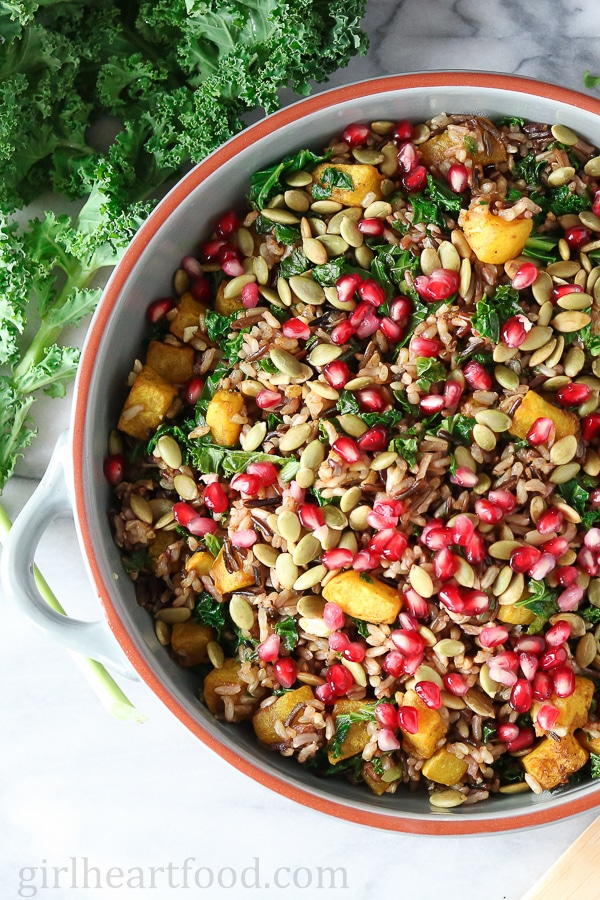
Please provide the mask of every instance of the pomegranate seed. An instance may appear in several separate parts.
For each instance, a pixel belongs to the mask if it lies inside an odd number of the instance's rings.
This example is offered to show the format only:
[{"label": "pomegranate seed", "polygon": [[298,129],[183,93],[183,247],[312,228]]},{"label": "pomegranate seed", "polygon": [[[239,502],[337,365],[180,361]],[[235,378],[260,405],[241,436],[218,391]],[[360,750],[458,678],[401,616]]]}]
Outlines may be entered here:
[{"label": "pomegranate seed", "polygon": [[174,503],[172,510],[176,522],[183,527],[187,527],[192,520],[198,517],[198,512],[189,504],[182,501]]},{"label": "pomegranate seed", "polygon": [[279,473],[277,468],[274,464],[267,461],[251,463],[247,466],[246,471],[248,474],[258,476],[262,485],[265,486],[269,486],[273,484],[277,481]]},{"label": "pomegranate seed", "polygon": [[559,298],[568,294],[583,292],[583,288],[579,285],[575,284],[563,284],[552,289],[551,299],[554,304]]},{"label": "pomegranate seed", "polygon": [[541,534],[545,535],[550,533],[559,531],[562,526],[564,517],[561,511],[557,509],[550,508],[541,515],[536,525],[537,531]]},{"label": "pomegranate seed", "polygon": [[257,283],[249,283],[244,285],[241,291],[241,297],[244,308],[251,309],[259,305],[259,289]]},{"label": "pomegranate seed", "polygon": [[519,667],[519,656],[514,650],[506,650],[498,653],[492,658],[489,661],[489,665],[494,665],[495,667],[516,672]]},{"label": "pomegranate seed", "polygon": [[459,613],[463,613],[464,604],[463,597],[460,588],[454,585],[444,585],[439,592],[439,599],[450,612]]},{"label": "pomegranate seed", "polygon": [[597,190],[594,196],[592,206],[592,211],[595,215],[600,216],[600,190]]},{"label": "pomegranate seed", "polygon": [[389,440],[388,430],[384,427],[379,425],[371,428],[357,439],[357,445],[361,451],[370,452],[377,452],[382,451],[388,446]]},{"label": "pomegranate seed", "polygon": [[171,298],[161,298],[150,303],[146,310],[146,319],[152,324],[156,324],[164,320],[168,312],[175,307],[175,301]]},{"label": "pomegranate seed", "polygon": [[215,231],[219,236],[227,237],[236,232],[240,226],[240,222],[236,213],[234,210],[230,210],[223,215],[222,215],[215,225]]},{"label": "pomegranate seed", "polygon": [[480,499],[475,502],[474,507],[475,512],[479,519],[486,524],[493,525],[498,523],[504,518],[504,512],[500,507],[485,499]]},{"label": "pomegranate seed", "polygon": [[356,554],[352,566],[355,571],[369,571],[377,567],[379,563],[378,557],[373,553],[367,549],[363,549]]},{"label": "pomegranate seed", "polygon": [[[203,276],[203,272],[202,265],[196,257],[188,255],[183,257],[180,264],[182,268],[191,280],[201,279]],[[216,255],[221,246],[226,242],[218,240],[215,254],[214,258],[216,259]]]},{"label": "pomegranate seed", "polygon": [[600,435],[600,413],[591,413],[583,418],[581,422],[582,436],[585,441],[590,442]]},{"label": "pomegranate seed", "polygon": [[243,473],[241,473],[234,476],[230,483],[231,488],[244,494],[253,496],[257,494],[261,487],[261,480],[258,475]]},{"label": "pomegranate seed", "polygon": [[528,681],[533,681],[534,678],[539,666],[539,658],[533,653],[524,653],[519,654],[521,672]]},{"label": "pomegranate seed", "polygon": [[512,689],[509,701],[510,706],[517,712],[522,714],[528,712],[531,707],[533,696],[532,687],[529,681],[525,679],[518,679]]},{"label": "pomegranate seed", "polygon": [[420,192],[426,186],[428,171],[423,165],[417,165],[409,172],[404,175],[401,180],[404,190],[408,193]]},{"label": "pomegranate seed", "polygon": [[360,451],[355,441],[351,438],[343,436],[337,439],[332,445],[332,449],[340,456],[343,461],[349,464],[356,463],[360,458]]},{"label": "pomegranate seed", "polygon": [[429,293],[436,301],[448,299],[457,292],[460,282],[460,278],[458,273],[453,270],[444,268],[440,268],[433,271],[429,277],[428,287]]},{"label": "pomegranate seed", "polygon": [[564,647],[558,647],[546,651],[540,659],[540,668],[543,670],[549,670],[554,669],[565,664],[568,658],[568,653]]},{"label": "pomegranate seed", "polygon": [[400,145],[397,154],[397,162],[400,169],[405,173],[412,172],[419,163],[420,155],[415,145],[412,142],[408,141]]},{"label": "pomegranate seed", "polygon": [[[336,652],[343,652],[349,645],[349,640],[346,634],[339,631],[335,631],[329,635],[328,642],[330,649]],[[327,627],[332,627],[326,620]]]},{"label": "pomegranate seed", "polygon": [[488,664],[490,676],[496,682],[504,686],[511,687],[515,685],[518,679],[517,674],[508,669],[504,669],[494,666],[492,659]]},{"label": "pomegranate seed", "polygon": [[422,597],[410,587],[403,595],[403,601],[408,611],[417,618],[425,618],[429,613],[429,608],[426,599]]},{"label": "pomegranate seed", "polygon": [[537,671],[533,680],[533,695],[536,700],[542,701],[551,697],[553,693],[553,680],[551,675],[544,671]]},{"label": "pomegranate seed", "polygon": [[292,498],[296,503],[300,504],[304,503],[305,498],[306,494],[306,489],[300,487],[295,479],[290,482],[290,494]]},{"label": "pomegranate seed", "polygon": [[600,550],[600,529],[593,527],[586,532],[584,539],[584,546],[589,549],[596,552]]},{"label": "pomegranate seed", "polygon": [[348,341],[355,333],[355,329],[349,320],[344,320],[334,327],[331,332],[331,340],[334,345],[342,345]]},{"label": "pomegranate seed", "polygon": [[405,673],[405,657],[398,650],[393,650],[386,653],[383,663],[383,668],[388,674],[395,678],[399,677]]},{"label": "pomegranate seed", "polygon": [[375,217],[367,219],[365,218],[359,220],[358,225],[359,231],[367,236],[378,237],[383,235],[385,228],[385,220]]},{"label": "pomegranate seed", "polygon": [[574,671],[570,666],[562,665],[553,670],[554,692],[557,697],[566,698],[570,696],[574,693],[576,685]]},{"label": "pomegranate seed", "polygon": [[441,343],[435,339],[426,338],[421,336],[414,336],[410,343],[410,350],[417,356],[432,358],[440,355],[442,347]]},{"label": "pomegranate seed", "polygon": [[569,543],[565,537],[556,537],[548,540],[539,546],[543,553],[549,553],[557,559],[561,558],[569,549]]},{"label": "pomegranate seed", "polygon": [[422,397],[419,403],[419,406],[422,411],[428,415],[439,412],[445,408],[445,401],[443,395],[437,395],[432,394]]},{"label": "pomegranate seed", "polygon": [[186,403],[193,406],[197,403],[204,389],[204,380],[197,376],[193,376],[187,384],[184,390],[184,399]]},{"label": "pomegranate seed", "polygon": [[600,507],[600,489],[596,488],[590,492],[588,500],[592,509],[597,509]]},{"label": "pomegranate seed", "polygon": [[363,301],[376,308],[382,305],[386,299],[384,290],[378,283],[371,279],[366,279],[358,286],[358,293]]},{"label": "pomegranate seed", "polygon": [[508,630],[503,626],[488,626],[483,628],[479,635],[479,641],[483,647],[490,648],[504,644],[508,639]]},{"label": "pomegranate seed", "polygon": [[445,407],[448,409],[453,409],[459,403],[463,390],[462,384],[452,380],[447,380],[444,385],[444,397]]},{"label": "pomegranate seed", "polygon": [[443,582],[451,579],[457,573],[459,566],[459,559],[447,547],[439,550],[434,557],[434,571],[438,580]]},{"label": "pomegranate seed", "polygon": [[278,634],[270,634],[257,648],[257,656],[264,662],[273,662],[278,659],[279,655],[281,639]]},{"label": "pomegranate seed", "polygon": [[551,731],[560,715],[559,709],[551,704],[543,704],[536,713],[536,724],[545,731]]},{"label": "pomegranate seed", "polygon": [[509,561],[509,565],[514,572],[521,573],[525,573],[538,562],[542,554],[538,549],[532,546],[525,546],[512,551]]},{"label": "pomegranate seed", "polygon": [[302,525],[305,529],[313,531],[325,524],[323,513],[320,507],[313,504],[304,503],[298,507],[297,513]]},{"label": "pomegranate seed", "polygon": [[401,532],[394,532],[386,544],[383,550],[382,555],[385,559],[391,562],[395,562],[402,559],[408,546],[408,540],[405,534]]},{"label": "pomegranate seed", "polygon": [[351,642],[343,652],[343,655],[348,661],[360,663],[364,660],[366,653],[366,646],[361,642]]},{"label": "pomegranate seed", "polygon": [[231,538],[231,542],[235,547],[247,549],[254,545],[259,537],[253,529],[244,529],[236,532]]},{"label": "pomegranate seed", "polygon": [[598,561],[593,552],[589,548],[583,547],[579,552],[577,556],[577,561],[584,570],[587,573],[591,576],[597,575],[600,568]]},{"label": "pomegranate seed", "polygon": [[201,276],[195,279],[191,287],[191,292],[195,300],[202,303],[208,302],[211,298],[212,292],[210,284],[207,278],[203,276]]},{"label": "pomegranate seed", "polygon": [[368,314],[369,316],[372,312],[372,308],[367,302],[360,302],[353,310],[348,318],[348,321],[356,330]]},{"label": "pomegranate seed", "polygon": [[349,549],[343,548],[335,548],[324,552],[321,556],[321,563],[329,570],[341,569],[350,566],[353,561],[354,555]]},{"label": "pomegranate seed", "polygon": [[342,389],[352,376],[346,363],[337,360],[326,365],[323,370],[323,373],[328,383],[337,390]]},{"label": "pomegranate seed", "polygon": [[215,481],[207,486],[204,491],[203,502],[212,512],[219,514],[224,512],[229,507],[229,500],[219,481]]},{"label": "pomegranate seed", "polygon": [[347,302],[352,299],[353,296],[362,282],[362,278],[356,273],[341,275],[336,281],[335,285],[338,297],[341,302]]},{"label": "pomegranate seed", "polygon": [[289,319],[283,323],[282,330],[284,336],[299,340],[306,340],[310,338],[311,334],[310,328],[306,322],[299,318],[295,317]]},{"label": "pomegranate seed", "polygon": [[542,580],[556,567],[556,558],[551,554],[543,552],[540,558],[528,571],[530,577],[536,580]]},{"label": "pomegranate seed", "polygon": [[220,248],[217,258],[224,272],[231,277],[235,277],[245,273],[239,257],[239,251],[234,247],[227,244]]},{"label": "pomegranate seed", "polygon": [[[323,619],[326,625],[330,630],[335,631],[343,627],[345,623],[345,617],[342,609],[336,602],[326,602],[323,612]],[[346,647],[348,643],[346,639]]]},{"label": "pomegranate seed", "polygon": [[[216,262],[219,258],[220,251],[227,246],[226,241],[220,238],[208,242],[200,247],[200,258],[201,262]],[[184,263],[190,258],[186,256],[186,259],[182,261],[182,267],[187,271],[188,271]],[[199,269],[198,275],[202,274],[201,266]]]},{"label": "pomegranate seed", "polygon": [[488,500],[500,507],[505,514],[511,513],[516,508],[517,502],[517,498],[510,492],[503,489],[499,489],[488,492]]},{"label": "pomegranate seed", "polygon": [[412,315],[413,309],[413,304],[411,299],[403,295],[399,295],[390,302],[390,315],[393,320],[401,326],[407,325]]},{"label": "pomegranate seed", "polygon": [[470,387],[474,390],[482,390],[487,391],[491,389],[492,385],[492,378],[483,366],[475,360],[470,360],[463,369],[463,374]]},{"label": "pomegranate seed", "polygon": [[368,312],[363,318],[360,324],[356,329],[356,336],[360,339],[364,339],[375,333],[378,329],[380,324],[380,320],[373,312]]},{"label": "pomegranate seed", "polygon": [[342,131],[342,140],[350,147],[355,147],[364,146],[367,142],[371,134],[369,127],[363,124],[355,123],[351,123]]},{"label": "pomegranate seed", "polygon": [[424,648],[425,644],[424,640],[418,632],[412,630],[402,629],[397,629],[391,632],[391,638],[396,647],[407,656],[411,656],[421,652]]},{"label": "pomegranate seed", "polygon": [[417,618],[411,613],[405,611],[401,611],[399,615],[400,624],[404,630],[413,631],[419,631],[419,624]]},{"label": "pomegranate seed", "polygon": [[557,647],[566,642],[571,636],[571,625],[566,621],[560,620],[548,630],[545,635],[546,644],[551,647]]},{"label": "pomegranate seed", "polygon": [[571,249],[578,253],[585,244],[589,242],[591,238],[591,233],[590,229],[582,225],[577,225],[565,230],[564,234],[564,238]]},{"label": "pomegranate seed", "polygon": [[512,279],[511,286],[518,291],[528,288],[536,281],[538,274],[538,270],[534,263],[530,262],[525,262],[520,265]]},{"label": "pomegranate seed", "polygon": [[416,734],[419,729],[419,715],[418,710],[414,707],[406,705],[398,708],[398,723],[400,728],[410,734]]},{"label": "pomegranate seed", "polygon": [[317,686],[315,689],[315,694],[318,700],[327,705],[335,704],[336,696],[329,683],[325,683]]},{"label": "pomegranate seed", "polygon": [[[578,608],[584,595],[584,589],[577,584],[574,584],[562,592],[557,599],[557,603],[560,610],[564,612],[571,611]],[[597,568],[594,574],[598,574]]]},{"label": "pomegranate seed", "polygon": [[378,748],[383,752],[387,752],[400,749],[401,745],[400,742],[391,729],[387,728],[382,728],[377,735],[377,740]]},{"label": "pomegranate seed", "polygon": [[398,142],[409,141],[413,138],[414,130],[413,125],[407,120],[400,120],[395,126],[393,133],[393,139]]},{"label": "pomegranate seed", "polygon": [[532,328],[532,323],[523,315],[517,315],[508,319],[501,328],[501,335],[502,341],[508,348],[517,348],[525,341],[528,331]]},{"label": "pomegranate seed", "polygon": [[420,681],[415,684],[414,690],[423,702],[430,708],[434,709],[438,709],[442,706],[442,701],[440,689],[435,682],[427,681]]},{"label": "pomegranate seed", "polygon": [[201,537],[207,534],[216,532],[218,526],[216,521],[211,518],[195,516],[187,525],[187,529],[192,535]]},{"label": "pomegranate seed", "polygon": [[476,532],[475,532],[465,547],[465,556],[468,562],[473,563],[483,562],[486,556],[486,550],[484,540],[482,535]]},{"label": "pomegranate seed", "polygon": [[421,275],[415,277],[413,285],[420,297],[427,302],[434,302],[434,298],[429,291],[429,276]]},{"label": "pomegranate seed", "polygon": [[380,322],[379,329],[389,341],[398,342],[403,337],[403,331],[401,326],[388,317],[384,317]]},{"label": "pomegranate seed", "polygon": [[398,727],[398,722],[397,709],[391,703],[383,702],[376,705],[374,712],[376,720],[380,727],[383,728],[394,729]]},{"label": "pomegranate seed", "polygon": [[452,525],[452,542],[460,546],[466,547],[471,540],[475,532],[475,526],[469,517],[463,513],[457,516]]},{"label": "pomegranate seed", "polygon": [[463,696],[470,690],[469,685],[464,676],[457,672],[451,672],[443,675],[443,682],[445,687],[448,691],[456,696]]},{"label": "pomegranate seed", "polygon": [[545,417],[538,417],[533,423],[526,436],[528,443],[533,446],[537,446],[548,442],[554,439],[555,431],[555,426],[552,419]]},{"label": "pomegranate seed", "polygon": [[103,465],[103,471],[105,479],[113,486],[115,486],[123,480],[125,467],[125,460],[124,455],[120,453],[108,455],[104,460]]},{"label": "pomegranate seed", "polygon": [[587,385],[583,384],[571,383],[559,388],[556,394],[557,402],[564,407],[568,407],[577,406],[587,401],[591,395],[591,390]]},{"label": "pomegranate seed", "polygon": [[379,389],[375,388],[363,388],[355,394],[362,411],[373,412],[383,412],[388,404],[387,400]]},{"label": "pomegranate seed", "polygon": [[535,741],[535,733],[533,728],[528,726],[520,729],[517,737],[511,741],[507,742],[507,750],[510,752],[518,752],[531,747]]},{"label": "pomegranate seed", "polygon": [[462,487],[472,488],[476,486],[479,480],[477,474],[467,467],[458,467],[455,472],[454,475],[450,476],[450,481]]},{"label": "pomegranate seed", "polygon": [[422,542],[428,547],[433,550],[440,550],[450,546],[453,542],[453,532],[448,528],[434,528],[421,535]]},{"label": "pomegranate seed", "polygon": [[528,636],[524,636],[515,641],[514,646],[516,651],[521,652],[535,653],[537,655],[541,654],[545,648],[545,639],[540,635],[532,635]]},{"label": "pomegranate seed", "polygon": [[326,678],[332,690],[337,696],[341,696],[347,693],[354,684],[354,679],[350,671],[343,665],[336,663],[327,669]]},{"label": "pomegranate seed", "polygon": [[283,398],[280,392],[264,389],[259,392],[255,398],[256,405],[262,409],[271,409],[276,407],[282,402]]},{"label": "pomegranate seed", "polygon": [[450,166],[446,174],[446,178],[451,189],[456,193],[463,193],[468,188],[470,171],[466,166],[460,163],[455,163]]},{"label": "pomegranate seed", "polygon": [[468,590],[464,596],[463,614],[470,616],[478,616],[488,611],[489,607],[489,598],[483,591],[475,590]]},{"label": "pomegranate seed", "polygon": [[519,733],[519,728],[515,723],[506,722],[497,726],[497,735],[500,740],[507,742],[515,740]]},{"label": "pomegranate seed", "polygon": [[573,566],[562,566],[556,570],[556,578],[559,584],[564,587],[569,587],[576,583],[578,576],[577,569]]},{"label": "pomegranate seed", "polygon": [[297,665],[294,660],[289,657],[285,657],[275,661],[273,668],[275,675],[280,685],[284,688],[291,688],[297,678]]}]

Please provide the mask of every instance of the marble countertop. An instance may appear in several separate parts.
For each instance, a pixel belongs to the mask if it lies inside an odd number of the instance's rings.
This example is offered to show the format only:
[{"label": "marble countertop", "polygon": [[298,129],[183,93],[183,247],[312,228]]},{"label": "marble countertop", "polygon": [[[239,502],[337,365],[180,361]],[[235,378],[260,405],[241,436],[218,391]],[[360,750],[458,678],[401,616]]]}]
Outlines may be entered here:
[{"label": "marble countertop", "polygon": [[[444,896],[452,900],[474,900],[483,893],[490,900],[518,900],[595,817],[593,812],[526,833],[454,838],[415,836],[373,831],[305,809],[247,779],[196,740],[141,683],[123,685],[131,698],[149,718],[143,726],[119,722],[105,712],[68,655],[4,605],[0,642],[2,737],[0,744],[0,896],[8,898],[39,896],[48,900],[186,896],[267,898],[317,896],[324,899],[384,896],[387,891],[416,900]],[[365,24],[372,41],[370,52],[331,78],[331,86],[394,72],[465,68],[525,75],[581,90],[584,69],[600,73],[600,22],[596,0],[504,0],[370,0]],[[93,617],[94,602],[70,519],[60,519],[41,543],[36,562],[65,606]],[[69,422],[70,394],[64,401],[38,401],[35,412],[41,433],[4,493],[3,501],[14,518],[42,475],[57,436]],[[346,884],[316,889],[319,867],[345,868]],[[201,868],[200,888],[184,887],[184,860],[192,871]],[[68,339],[82,340],[84,327]],[[232,868],[237,874],[237,886],[231,888]],[[272,877],[279,868],[279,889]]]}]

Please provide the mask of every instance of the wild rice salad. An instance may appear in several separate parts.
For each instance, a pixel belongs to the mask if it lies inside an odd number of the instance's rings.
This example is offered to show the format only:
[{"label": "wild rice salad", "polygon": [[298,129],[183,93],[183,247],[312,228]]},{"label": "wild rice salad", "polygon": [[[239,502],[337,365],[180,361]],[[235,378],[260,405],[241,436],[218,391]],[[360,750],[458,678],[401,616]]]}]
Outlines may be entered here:
[{"label": "wild rice salad", "polygon": [[232,723],[250,722],[261,744],[324,775],[341,775],[380,794],[424,787],[436,808],[473,804],[495,794],[550,790],[574,778],[600,777],[600,727],[596,707],[600,668],[600,152],[568,128],[508,118],[494,123],[478,115],[441,115],[425,123],[381,121],[347,126],[320,156],[305,149],[252,176],[248,205],[219,215],[212,234],[175,272],[173,296],[151,301],[147,316],[153,328],[143,362],[136,359],[117,430],[111,434],[105,472],[117,499],[110,519],[140,603],[154,618],[157,638],[176,661],[197,671],[201,697],[213,715]]}]

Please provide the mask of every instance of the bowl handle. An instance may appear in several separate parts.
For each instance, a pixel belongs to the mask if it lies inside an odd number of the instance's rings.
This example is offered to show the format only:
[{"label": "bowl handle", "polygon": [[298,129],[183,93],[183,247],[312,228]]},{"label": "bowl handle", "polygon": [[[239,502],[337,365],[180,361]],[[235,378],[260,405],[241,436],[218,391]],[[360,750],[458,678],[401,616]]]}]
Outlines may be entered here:
[{"label": "bowl handle", "polygon": [[89,622],[69,617],[58,603],[52,609],[38,590],[34,574],[34,560],[37,547],[44,533],[61,514],[72,509],[67,473],[70,469],[70,453],[68,432],[64,432],[59,438],[47,469],[41,481],[10,529],[2,552],[1,571],[3,587],[7,597],[38,627],[55,640],[70,650],[99,662],[125,677],[138,681],[137,675],[105,622],[101,620]]}]

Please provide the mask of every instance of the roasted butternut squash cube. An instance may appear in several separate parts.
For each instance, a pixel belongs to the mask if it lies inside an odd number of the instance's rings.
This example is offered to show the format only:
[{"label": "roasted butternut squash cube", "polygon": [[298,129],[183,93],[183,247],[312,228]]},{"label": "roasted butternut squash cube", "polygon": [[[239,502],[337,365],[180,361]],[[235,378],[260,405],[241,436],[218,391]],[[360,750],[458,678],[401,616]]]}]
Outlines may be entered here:
[{"label": "roasted butternut squash cube", "polygon": [[443,747],[438,750],[423,764],[422,771],[423,775],[429,779],[438,783],[450,786],[454,785],[461,781],[468,767],[467,763],[464,759],[460,759],[447,749]]},{"label": "roasted butternut squash cube", "polygon": [[169,329],[171,333],[181,340],[184,340],[184,333],[187,328],[197,328],[199,325],[199,317],[206,312],[206,306],[195,299],[190,292],[186,292],[180,298],[175,317],[171,320]]},{"label": "roasted butternut squash cube", "polygon": [[382,781],[381,777],[377,775],[371,762],[364,762],[361,768],[361,773],[365,782],[374,793],[378,796],[383,795],[389,786],[389,783]]},{"label": "roasted butternut squash cube", "polygon": [[[553,729],[565,729],[571,733],[575,730],[584,726],[588,719],[590,707],[595,689],[592,681],[586,677],[576,675],[575,680],[575,690],[571,696],[564,698],[559,697],[554,694],[548,701],[534,701],[531,708],[531,715],[535,724],[538,710],[544,702],[548,702],[559,708],[560,714]],[[539,726],[534,724],[536,734],[541,735],[545,733]]]},{"label": "roasted butternut squash cube", "polygon": [[[330,742],[328,750],[328,758],[330,763],[334,765],[346,759],[361,753],[368,741],[368,721],[351,723],[346,736],[339,748],[339,753],[335,754]],[[374,709],[375,704],[361,700],[340,699],[334,704],[332,715],[336,725],[339,716],[360,711],[366,709]]]},{"label": "roasted butternut squash cube", "polygon": [[211,430],[213,441],[222,446],[232,447],[238,442],[242,427],[239,423],[232,421],[232,416],[240,413],[244,404],[243,396],[237,391],[218,390],[209,403],[206,414],[206,421]]},{"label": "roasted butternut squash cube", "polygon": [[329,581],[323,590],[323,597],[329,601],[336,602],[346,614],[358,619],[376,624],[382,623],[391,624],[395,621],[401,608],[401,598],[397,589],[366,573],[361,573],[353,571],[347,571],[339,574]]},{"label": "roasted butternut squash cube", "polygon": [[440,168],[442,164],[454,161],[458,158],[458,153],[462,154],[466,151],[475,164],[483,166],[506,161],[507,155],[504,143],[488,130],[485,126],[491,122],[483,117],[476,117],[478,122],[486,134],[486,148],[478,148],[474,153],[470,151],[460,133],[450,132],[446,130],[419,145],[419,150],[426,166]]},{"label": "roasted butternut squash cube", "polygon": [[195,623],[192,619],[172,625],[171,640],[171,646],[178,662],[184,667],[191,667],[208,661],[207,647],[209,642],[216,639],[216,634],[213,628]]},{"label": "roasted butternut squash cube", "polygon": [[534,777],[544,790],[549,790],[567,781],[570,775],[582,768],[589,758],[589,754],[572,734],[568,734],[556,741],[549,737],[544,738],[527,754],[523,756],[521,760],[527,773]]},{"label": "roasted butternut squash cube", "polygon": [[497,618],[505,624],[518,625],[528,625],[535,620],[535,615],[529,608],[522,606],[516,606],[514,603],[509,605],[501,605],[498,609]]},{"label": "roasted butternut squash cube", "polygon": [[177,390],[150,367],[145,365],[137,376],[126,400],[118,422],[118,429],[142,441],[148,440],[164,419],[165,415],[177,395]]},{"label": "roasted butternut squash cube", "polygon": [[429,708],[413,690],[407,690],[404,696],[403,705],[415,707],[418,713],[418,730],[414,735],[402,730],[402,749],[407,753],[418,758],[429,759],[435,753],[438,742],[446,735],[446,725],[437,710]]},{"label": "roasted butternut squash cube", "polygon": [[212,554],[205,550],[201,550],[194,553],[187,561],[185,565],[186,570],[189,571],[193,570],[199,577],[206,575],[208,575],[214,565],[215,559]]},{"label": "roasted butternut squash cube", "polygon": [[579,742],[587,751],[596,755],[600,755],[600,723],[587,721],[581,729],[575,732],[575,736]]},{"label": "roasted butternut squash cube", "polygon": [[577,416],[563,409],[558,408],[530,389],[525,395],[522,402],[517,408],[513,416],[509,432],[520,439],[525,439],[531,427],[536,420],[543,417],[552,419],[555,426],[555,441],[569,435],[578,434],[579,428]]},{"label": "roasted butternut squash cube", "polygon": [[322,163],[315,168],[312,173],[313,184],[327,183],[326,171],[333,169],[352,179],[353,188],[345,188],[332,186],[330,195],[328,199],[349,206],[360,207],[368,194],[373,194],[373,200],[382,200],[381,183],[384,177],[375,166],[367,164],[338,164]]},{"label": "roasted butternut squash cube", "polygon": [[[247,683],[240,677],[240,661],[236,658],[227,658],[221,667],[212,669],[204,679],[203,690],[204,700],[210,712],[218,718],[222,718],[224,713],[224,706],[222,697],[216,690],[219,686],[232,685],[240,685],[240,691],[234,695],[234,701],[238,709],[235,713],[234,721],[241,721],[252,717],[259,703],[259,698],[252,698],[248,691]],[[247,700],[247,703],[241,703],[242,699]]]},{"label": "roasted butternut squash cube", "polygon": [[215,299],[214,307],[216,312],[224,316],[228,316],[235,312],[242,310],[244,307],[240,296],[225,298],[224,291],[226,282],[222,281],[219,285]]},{"label": "roasted butternut squash cube", "polygon": [[520,255],[529,237],[533,227],[533,221],[529,218],[517,218],[509,220],[492,213],[487,202],[476,199],[471,204],[468,210],[460,212],[459,222],[468,243],[478,259],[485,263],[502,264]]},{"label": "roasted butternut squash cube", "polygon": [[179,346],[157,341],[150,341],[145,363],[169,383],[174,384],[184,384],[193,376],[194,349],[189,345]]},{"label": "roasted butternut squash cube", "polygon": [[282,694],[272,705],[260,709],[254,714],[252,722],[254,730],[261,743],[272,744],[282,740],[275,729],[275,724],[278,720],[285,724],[287,719],[296,710],[300,711],[307,703],[315,698],[312,689],[308,684],[297,689]]},{"label": "roasted butternut squash cube", "polygon": [[254,572],[250,569],[240,568],[238,571],[230,573],[225,565],[223,548],[222,547],[216,558],[212,567],[212,575],[217,591],[222,595],[238,591],[255,584]]}]

